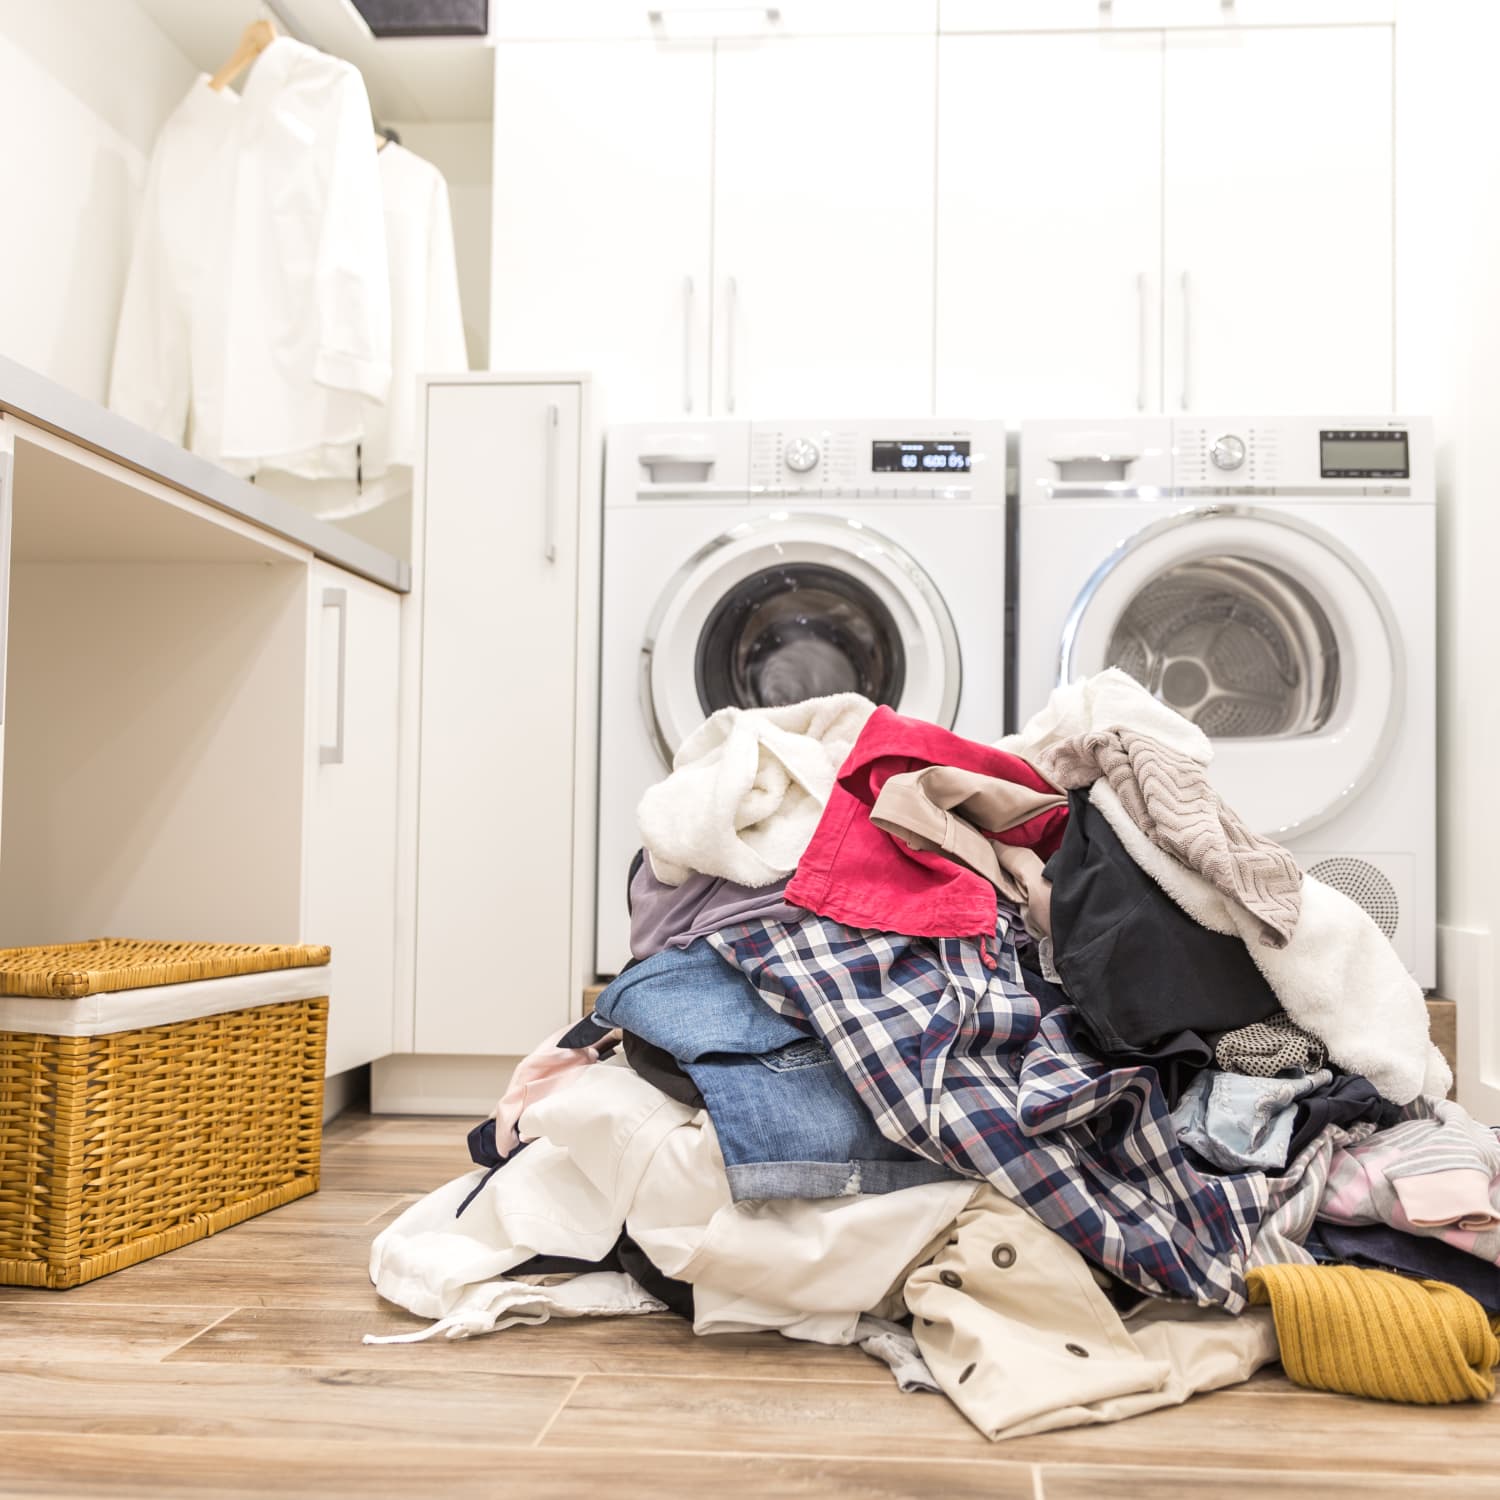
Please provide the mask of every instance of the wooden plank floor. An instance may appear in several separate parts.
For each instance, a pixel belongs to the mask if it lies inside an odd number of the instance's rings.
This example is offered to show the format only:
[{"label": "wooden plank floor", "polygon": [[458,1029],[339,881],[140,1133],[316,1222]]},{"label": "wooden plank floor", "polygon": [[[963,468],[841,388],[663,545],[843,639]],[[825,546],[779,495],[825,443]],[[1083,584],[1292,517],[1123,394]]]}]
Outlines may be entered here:
[{"label": "wooden plank floor", "polygon": [[674,1317],[563,1323],[458,1342],[366,1347],[361,1334],[419,1328],[421,1322],[378,1301],[365,1275],[369,1238],[417,1195],[465,1169],[464,1122],[345,1116],[328,1129],[322,1192],[210,1239],[64,1294],[0,1288],[0,1496],[97,1497],[444,1497],[662,1497],[986,1497],[990,1500],[1175,1500],[1306,1495],[1323,1500],[1381,1500],[1387,1496],[1500,1496],[1500,1405],[1415,1409],[1304,1392],[1268,1371],[1247,1385],[1120,1424],[994,1445],[982,1440],[941,1396],[899,1394],[884,1368],[860,1353],[753,1335],[698,1339]]}]

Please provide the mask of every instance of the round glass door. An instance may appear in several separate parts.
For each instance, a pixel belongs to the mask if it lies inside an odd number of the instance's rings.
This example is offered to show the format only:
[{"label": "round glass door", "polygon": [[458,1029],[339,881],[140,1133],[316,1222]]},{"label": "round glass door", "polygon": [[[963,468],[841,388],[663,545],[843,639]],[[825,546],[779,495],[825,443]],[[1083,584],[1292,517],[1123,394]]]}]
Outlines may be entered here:
[{"label": "round glass door", "polygon": [[1278,509],[1226,506],[1190,511],[1157,523],[1122,542],[1098,569],[1074,605],[1063,633],[1059,679],[1068,682],[1112,666],[1127,671],[1166,704],[1200,726],[1215,744],[1211,778],[1224,800],[1260,832],[1283,836],[1306,833],[1345,808],[1376,772],[1394,735],[1404,695],[1404,657],[1390,606],[1364,566],[1333,535]]},{"label": "round glass door", "polygon": [[770,707],[850,691],[951,728],[957,712],[961,682],[959,646],[951,615],[930,578],[898,544],[856,521],[818,515],[775,515],[732,528],[691,557],[666,586],[653,614],[642,655],[642,707],[666,763],[706,716],[724,707]]}]

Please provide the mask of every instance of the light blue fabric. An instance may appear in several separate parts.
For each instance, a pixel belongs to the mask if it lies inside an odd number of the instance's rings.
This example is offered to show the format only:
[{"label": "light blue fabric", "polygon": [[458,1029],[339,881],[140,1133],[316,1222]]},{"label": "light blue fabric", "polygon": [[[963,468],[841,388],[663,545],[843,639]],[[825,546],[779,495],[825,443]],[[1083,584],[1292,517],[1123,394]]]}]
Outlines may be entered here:
[{"label": "light blue fabric", "polygon": [[701,1092],[719,1140],[732,1195],[736,1200],[784,1197],[815,1198],[890,1191],[954,1176],[948,1169],[887,1140],[823,1042],[766,1003],[748,979],[699,939],[683,950],[667,949],[626,970],[600,994],[594,1013],[601,1021],[633,1033],[674,1057]]},{"label": "light blue fabric", "polygon": [[1171,1115],[1180,1143],[1225,1171],[1277,1170],[1286,1167],[1298,1099],[1331,1083],[1333,1074],[1326,1070],[1294,1077],[1262,1077],[1210,1070],[1196,1076]]}]

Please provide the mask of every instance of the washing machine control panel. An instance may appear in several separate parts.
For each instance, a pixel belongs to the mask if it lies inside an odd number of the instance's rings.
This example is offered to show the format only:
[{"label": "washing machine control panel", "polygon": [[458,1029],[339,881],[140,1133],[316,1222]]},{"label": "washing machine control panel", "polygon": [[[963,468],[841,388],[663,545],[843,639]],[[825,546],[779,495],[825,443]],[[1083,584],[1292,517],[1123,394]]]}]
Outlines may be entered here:
[{"label": "washing machine control panel", "polygon": [[1225,416],[1216,418],[1176,418],[1173,423],[1173,486],[1177,491],[1264,495],[1321,493],[1399,498],[1412,494],[1411,478],[1422,469],[1417,449],[1430,446],[1429,425],[1415,418],[1366,418]]},{"label": "washing machine control panel", "polygon": [[751,424],[750,477],[753,496],[775,499],[863,502],[872,500],[1004,503],[1005,431],[1001,422],[956,423],[921,418],[877,423],[849,421]]}]

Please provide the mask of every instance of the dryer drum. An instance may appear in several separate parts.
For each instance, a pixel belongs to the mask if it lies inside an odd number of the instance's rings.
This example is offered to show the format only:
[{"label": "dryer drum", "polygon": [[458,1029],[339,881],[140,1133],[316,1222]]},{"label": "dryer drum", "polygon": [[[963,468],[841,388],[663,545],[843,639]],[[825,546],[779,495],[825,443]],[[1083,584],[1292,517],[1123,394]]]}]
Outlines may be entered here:
[{"label": "dryer drum", "polygon": [[1206,556],[1183,562],[1158,574],[1132,597],[1115,625],[1106,650],[1107,664],[1120,667],[1214,738],[1291,737],[1315,733],[1327,723],[1337,703],[1341,670],[1337,638],[1325,611],[1308,589],[1283,570],[1263,561],[1231,556]]},{"label": "dryer drum", "polygon": [[785,563],[745,577],[728,590],[706,619],[697,644],[695,667],[698,697],[705,714],[727,706],[748,707],[776,706],[834,693],[857,692],[878,703],[897,705],[905,687],[906,659],[899,628],[888,606],[863,582],[836,568],[814,563]]}]

